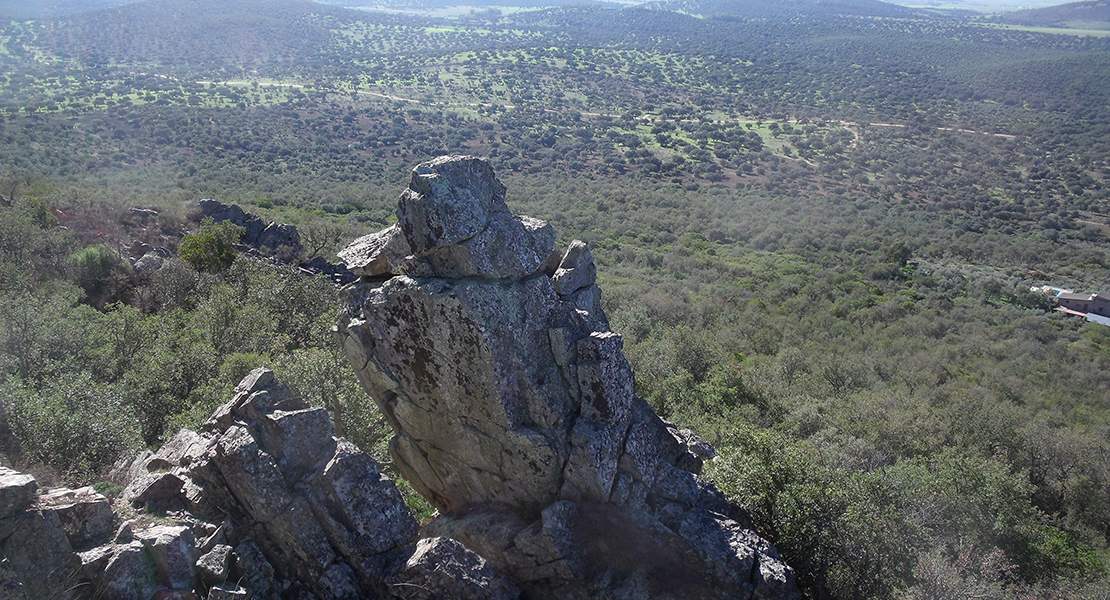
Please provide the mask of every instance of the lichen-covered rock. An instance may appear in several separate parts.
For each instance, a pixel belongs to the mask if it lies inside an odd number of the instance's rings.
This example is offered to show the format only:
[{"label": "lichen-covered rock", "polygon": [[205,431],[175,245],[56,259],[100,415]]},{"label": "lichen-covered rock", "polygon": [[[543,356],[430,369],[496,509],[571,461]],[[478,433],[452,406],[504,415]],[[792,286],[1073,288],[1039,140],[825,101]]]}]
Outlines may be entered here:
[{"label": "lichen-covered rock", "polygon": [[596,281],[597,272],[590,252],[586,244],[579,240],[574,240],[570,245],[552,279],[553,284],[557,293],[564,296],[586,287],[593,285]]},{"label": "lichen-covered rock", "polygon": [[393,576],[388,583],[394,596],[400,600],[437,600],[451,598],[474,600],[514,600],[519,597],[520,591],[514,584],[498,573],[494,566],[456,540],[440,537],[421,539],[399,573]]},{"label": "lichen-covered rock", "polygon": [[180,501],[184,481],[177,475],[167,472],[144,473],[129,483],[121,493],[121,498],[137,507],[142,507],[151,510],[163,510],[175,503]]},{"label": "lichen-covered rock", "polygon": [[0,520],[0,555],[6,559],[11,571],[22,585],[22,593],[28,598],[66,599],[74,596],[78,587],[81,562],[77,555],[73,552],[61,522],[53,511],[26,510]]},{"label": "lichen-covered rock", "polygon": [[403,273],[417,277],[430,276],[452,278],[479,277],[493,279],[522,277],[539,271],[551,255],[555,241],[555,231],[542,220],[512,215],[505,203],[505,187],[496,178],[488,162],[474,157],[453,156],[439,158],[419,165],[413,170],[410,185],[402,194],[397,208],[398,224],[380,232],[360,238],[338,254],[354,273],[368,277]]},{"label": "lichen-covered rock", "polygon": [[40,495],[39,504],[41,508],[56,513],[72,547],[81,548],[106,540],[113,532],[114,514],[107,498],[89,486],[77,489],[59,488]]},{"label": "lichen-covered rock", "polygon": [[22,582],[9,561],[5,558],[0,558],[0,598],[7,600],[27,600],[26,593]]},{"label": "lichen-covered rock", "polygon": [[148,553],[155,566],[159,580],[165,587],[178,590],[188,590],[194,586],[195,564],[197,558],[195,537],[189,528],[184,526],[156,526],[134,532],[136,539]]},{"label": "lichen-covered rock", "polygon": [[334,437],[334,427],[325,409],[310,407],[265,369],[255,369],[239,383],[230,401],[216,409],[199,431],[181,430],[156,452],[142,454],[131,467],[119,470],[138,474],[123,496],[156,511],[171,507],[173,523],[150,528],[134,522],[120,530],[112,543],[82,554],[87,578],[104,590],[147,592],[148,572],[152,567],[160,594],[206,593],[211,586],[214,597],[237,597],[241,590],[255,598],[283,597],[330,600],[376,597],[384,590],[382,580],[392,574],[416,540],[417,525],[392,481],[380,472],[375,461],[351,443]]},{"label": "lichen-covered rock", "polygon": [[357,239],[337,254],[346,265],[348,270],[355,275],[369,277],[399,274],[401,264],[410,253],[410,248],[400,227],[396,224],[384,230],[367,235]]},{"label": "lichen-covered rock", "polygon": [[199,558],[196,564],[196,568],[201,581],[205,585],[210,587],[226,581],[230,572],[231,564],[232,548],[225,544],[216,544],[211,550]]},{"label": "lichen-covered rock", "polygon": [[120,600],[148,600],[160,586],[157,567],[153,559],[142,542],[136,540],[117,548],[105,568],[101,578],[102,597]]},{"label": "lichen-covered rock", "polygon": [[37,495],[38,485],[34,477],[28,474],[21,473],[0,465],[0,518],[6,518],[26,509],[33,503]]},{"label": "lichen-covered rock", "polygon": [[536,597],[584,598],[602,595],[647,593],[642,597],[789,598],[797,595],[792,573],[770,545],[725,516],[732,510],[721,493],[695,475],[710,450],[696,439],[668,426],[636,394],[633,374],[623,355],[620,335],[610,332],[601,308],[594,264],[586,244],[575,241],[553,272],[548,268],[550,227],[510,215],[503,199],[505,191],[486,162],[470,157],[443,157],[417,167],[398,207],[399,224],[412,250],[413,269],[388,279],[366,280],[346,288],[345,305],[337,330],[358,377],[396,433],[389,446],[397,468],[443,515],[425,527],[425,535],[452,537],[491,562]]}]

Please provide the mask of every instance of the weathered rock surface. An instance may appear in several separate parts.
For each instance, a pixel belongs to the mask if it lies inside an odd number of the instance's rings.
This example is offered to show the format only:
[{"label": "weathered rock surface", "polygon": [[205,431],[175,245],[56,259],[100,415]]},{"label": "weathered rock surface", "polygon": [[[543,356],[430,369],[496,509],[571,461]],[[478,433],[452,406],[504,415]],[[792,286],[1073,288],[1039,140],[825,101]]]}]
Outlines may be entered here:
[{"label": "weathered rock surface", "polygon": [[38,485],[34,477],[0,466],[0,518],[6,518],[24,510],[33,503],[37,495]]},{"label": "weathered rock surface", "polygon": [[[512,216],[504,202],[505,189],[486,162],[472,157],[444,157],[418,166],[397,207],[398,226],[411,253],[402,259],[391,255],[370,277],[348,288],[338,331],[357,375],[396,432],[390,447],[397,468],[441,513],[422,534],[455,539],[511,577],[532,598],[791,598],[798,595],[792,572],[769,544],[727,517],[732,510],[721,493],[695,475],[711,449],[660,420],[635,393],[634,377],[622,353],[621,336],[609,331],[596,284],[596,270],[586,244],[574,242],[553,271],[550,264],[555,232],[540,220]],[[377,235],[399,246],[397,231]]]},{"label": "weathered rock surface", "polygon": [[338,256],[352,273],[359,276],[371,277],[399,272],[400,265],[411,252],[403,233],[396,224],[384,230],[361,237],[339,252]]},{"label": "weathered rock surface", "polygon": [[77,555],[73,552],[58,516],[52,511],[36,510],[32,507],[0,520],[0,558],[9,566],[12,579],[3,585],[17,590],[29,599],[48,598],[66,599],[72,597],[77,586],[81,565]]},{"label": "weathered rock surface", "polygon": [[39,503],[42,509],[56,514],[73,548],[81,548],[105,541],[114,531],[113,526],[114,514],[107,498],[90,487],[83,487],[78,489],[60,488],[39,495]]},{"label": "weathered rock surface", "polygon": [[[334,427],[325,410],[310,407],[274,379],[273,372],[258,368],[240,383],[232,400],[215,411],[200,432],[182,430],[156,452],[142,454],[127,471],[135,476],[119,500],[163,516],[159,519],[136,518],[113,529],[114,516],[105,498],[88,488],[54,490],[38,497],[33,478],[9,471],[0,474],[0,493],[10,508],[0,522],[0,586],[32,599],[81,597],[147,600],[158,598],[245,598],[348,599],[388,597],[387,579],[394,576],[416,549],[417,525],[392,481],[381,473],[376,462],[348,441],[333,437]],[[70,547],[100,543],[77,555]]]},{"label": "weathered rock surface", "polygon": [[519,589],[484,559],[452,538],[434,537],[420,540],[413,553],[399,572],[390,579],[388,583],[396,596],[412,600],[437,600],[451,598],[474,600],[515,600],[519,595]]}]

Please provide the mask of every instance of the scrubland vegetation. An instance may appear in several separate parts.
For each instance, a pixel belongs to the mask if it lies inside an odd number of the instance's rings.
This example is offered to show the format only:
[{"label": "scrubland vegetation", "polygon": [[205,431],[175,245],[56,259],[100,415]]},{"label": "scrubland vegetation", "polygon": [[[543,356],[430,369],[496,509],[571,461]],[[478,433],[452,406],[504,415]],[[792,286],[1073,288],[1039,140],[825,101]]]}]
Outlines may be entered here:
[{"label": "scrubland vegetation", "polygon": [[[358,13],[305,3],[191,3],[188,18],[166,19],[181,4],[153,2],[50,20],[4,22],[0,44],[0,400],[19,448],[8,448],[17,465],[82,483],[104,479],[114,462],[206,416],[247,370],[265,363],[305,397],[332,410],[344,434],[383,458],[385,430],[334,345],[335,289],[323,278],[221,250],[237,232],[196,224],[186,213],[197,199],[211,197],[302,228],[313,254],[334,252],[343,240],[386,225],[412,165],[441,153],[490,156],[514,211],[548,219],[564,244],[575,237],[592,243],[607,311],[636,371],[639,393],[666,419],[698,431],[720,450],[705,474],[749,513],[758,529],[778,546],[812,598],[1105,598],[1110,522],[1110,329],[1053,312],[1050,298],[1027,291],[1036,283],[1093,291],[1110,289],[1110,113],[1110,40],[1003,30],[961,19],[920,13],[743,16],[705,5],[702,19],[659,11],[576,7],[447,21]],[[141,268],[126,258],[135,239],[167,250],[161,268]],[[159,210],[145,222],[131,207]]]}]

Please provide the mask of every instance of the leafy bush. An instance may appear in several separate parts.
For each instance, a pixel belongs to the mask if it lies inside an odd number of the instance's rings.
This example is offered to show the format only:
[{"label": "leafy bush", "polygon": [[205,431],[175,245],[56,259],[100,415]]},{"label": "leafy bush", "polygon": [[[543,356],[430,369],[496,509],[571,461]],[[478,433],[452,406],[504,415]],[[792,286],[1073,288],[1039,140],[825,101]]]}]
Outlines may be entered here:
[{"label": "leafy bush", "polygon": [[132,286],[128,282],[132,271],[130,263],[123,259],[116,250],[106,244],[101,244],[83,248],[73,253],[71,257],[74,281],[85,291],[85,302],[102,309],[107,303],[125,301],[129,298]]},{"label": "leafy bush", "polygon": [[6,408],[12,431],[21,443],[25,460],[46,464],[67,474],[70,479],[86,481],[109,468],[119,459],[138,450],[142,445],[138,420],[125,398],[125,392],[121,386],[97,382],[89,373],[74,373],[50,381],[40,389],[25,386],[18,380],[12,380],[0,387],[0,400]]},{"label": "leafy bush", "polygon": [[210,272],[219,272],[226,271],[234,261],[237,255],[235,246],[246,229],[227,221],[219,223],[213,223],[210,218],[205,220],[199,233],[187,235],[183,238],[179,249],[180,257],[199,271]]}]

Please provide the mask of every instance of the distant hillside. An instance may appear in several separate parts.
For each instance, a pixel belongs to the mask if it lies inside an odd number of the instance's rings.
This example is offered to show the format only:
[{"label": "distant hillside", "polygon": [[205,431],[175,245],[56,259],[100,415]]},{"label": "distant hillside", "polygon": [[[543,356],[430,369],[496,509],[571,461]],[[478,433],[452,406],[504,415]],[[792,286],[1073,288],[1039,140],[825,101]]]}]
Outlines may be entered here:
[{"label": "distant hillside", "polygon": [[1110,29],[1110,0],[1090,0],[1037,9],[1017,11],[999,15],[994,19],[999,22],[1016,25],[1048,27],[1070,27],[1094,29]]},{"label": "distant hillside", "polygon": [[820,18],[840,16],[889,17],[920,17],[926,14],[922,11],[875,0],[661,0],[645,5],[648,7],[706,16],[733,16],[745,18],[771,19],[790,18],[801,16]]},{"label": "distant hillside", "polygon": [[0,20],[12,19],[17,20],[44,19],[64,15],[92,11],[126,4],[136,0],[0,0]]},{"label": "distant hillside", "polygon": [[91,65],[131,62],[166,65],[189,66],[231,64],[250,69],[267,63],[309,60],[327,46],[333,35],[328,23],[363,18],[360,13],[304,0],[148,0],[122,6],[57,18],[45,24],[44,39],[49,51],[57,56],[74,58]]},{"label": "distant hillside", "polygon": [[475,7],[479,10],[489,7],[516,7],[539,8],[560,6],[570,4],[607,4],[603,2],[574,0],[316,0],[325,4],[354,8],[380,8],[401,10],[408,9],[434,10],[455,7]]}]

